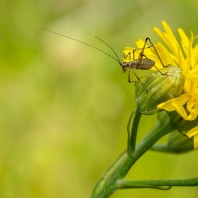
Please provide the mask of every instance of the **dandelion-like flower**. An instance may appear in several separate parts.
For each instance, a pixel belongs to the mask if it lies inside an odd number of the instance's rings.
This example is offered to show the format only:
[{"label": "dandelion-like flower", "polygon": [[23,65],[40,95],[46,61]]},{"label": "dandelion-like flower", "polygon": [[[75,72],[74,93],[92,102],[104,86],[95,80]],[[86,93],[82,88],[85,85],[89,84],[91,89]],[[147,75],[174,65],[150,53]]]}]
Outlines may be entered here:
[{"label": "dandelion-like flower", "polygon": [[[176,111],[183,119],[187,121],[191,121],[195,120],[198,116],[198,45],[192,46],[194,41],[198,36],[193,36],[192,31],[189,39],[183,30],[184,29],[178,28],[178,32],[181,40],[181,44],[179,44],[173,33],[168,25],[165,21],[162,21],[162,24],[166,32],[162,32],[157,28],[155,26],[154,30],[159,36],[163,41],[169,49],[168,51],[160,42],[154,45],[164,65],[170,65],[168,64],[174,65],[180,68],[184,77],[185,77],[185,81],[183,89],[183,93],[178,97],[170,99],[162,103],[157,106],[158,109],[163,109],[167,111]],[[163,67],[152,47],[145,49],[145,55],[156,62],[155,66],[159,69]],[[194,128],[193,128],[186,134],[189,138],[194,137],[194,148],[198,148],[198,123]],[[139,49],[144,45],[144,40],[138,40],[136,43]],[[126,47],[123,52],[126,54],[133,52],[133,48]],[[130,62],[129,57],[125,57],[123,61],[126,62]],[[135,50],[135,56],[139,53]],[[154,70],[156,68],[151,68]]]}]

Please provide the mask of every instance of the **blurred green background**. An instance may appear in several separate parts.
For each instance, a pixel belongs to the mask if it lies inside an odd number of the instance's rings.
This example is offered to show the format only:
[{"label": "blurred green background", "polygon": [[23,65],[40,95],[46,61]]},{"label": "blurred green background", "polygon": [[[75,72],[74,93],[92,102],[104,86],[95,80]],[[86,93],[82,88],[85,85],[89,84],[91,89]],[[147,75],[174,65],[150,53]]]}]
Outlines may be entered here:
[{"label": "blurred green background", "polygon": [[[0,4],[0,198],[42,198],[89,197],[96,182],[105,170],[126,147],[126,126],[130,113],[135,109],[134,94],[134,85],[127,82],[127,75],[122,73],[121,67],[113,60],[107,56],[87,46],[46,31],[40,28],[44,27],[86,42],[112,54],[107,46],[87,34],[86,30],[98,36],[111,45],[122,60],[122,51],[125,46],[135,46],[135,41],[140,38],[150,37],[154,43],[160,40],[153,31],[153,27],[158,27],[162,30],[161,21],[165,20],[171,27],[174,33],[177,34],[177,28],[182,27],[189,36],[191,31],[198,35],[197,20],[198,1],[194,0],[189,1],[179,0],[168,0],[164,1],[152,0],[124,1],[102,0],[51,0],[47,1],[3,0]],[[160,179],[167,178],[180,179],[198,176],[198,155],[196,151],[181,155],[160,154],[150,151],[137,162],[126,178],[137,179]],[[197,197],[198,192],[197,188],[173,188],[168,191],[162,191],[147,189],[124,190],[116,192],[112,197],[116,198],[125,197],[164,198]],[[141,122],[138,136],[140,140],[156,122],[156,117],[144,116]],[[148,74],[148,71],[138,72],[139,76]]]}]

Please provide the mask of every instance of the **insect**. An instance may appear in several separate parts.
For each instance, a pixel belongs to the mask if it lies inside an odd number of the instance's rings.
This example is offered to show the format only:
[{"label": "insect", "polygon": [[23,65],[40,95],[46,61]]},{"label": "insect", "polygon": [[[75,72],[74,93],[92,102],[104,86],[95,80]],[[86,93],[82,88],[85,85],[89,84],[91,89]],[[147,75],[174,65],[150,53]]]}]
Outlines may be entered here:
[{"label": "insect", "polygon": [[[163,75],[165,75],[155,66],[155,62],[152,60],[146,57],[144,53],[144,50],[147,48],[153,47],[154,50],[163,67],[168,67],[163,64],[161,59],[158,53],[150,39],[150,38],[147,37],[145,40],[143,48],[134,49],[133,52],[133,61],[131,57],[131,52],[130,52],[124,57],[126,60],[127,56],[129,58],[129,62],[123,62],[122,65],[123,71],[126,72],[128,68],[128,81],[129,83],[133,82],[137,82],[135,81],[131,81],[130,78],[130,69],[132,69],[137,79],[141,82],[139,78],[134,71],[134,69],[148,70],[154,67]],[[135,51],[138,51],[136,50],[141,50],[141,52],[139,54],[138,59],[135,59]],[[146,47],[146,45],[148,41],[149,41],[151,45],[148,47]],[[143,85],[142,82],[141,84]]]},{"label": "insect", "polygon": [[[129,83],[134,82],[136,83],[136,81],[131,81],[130,78],[130,70],[132,69],[134,74],[139,82],[143,85],[143,84],[139,78],[136,74],[134,70],[135,69],[147,70],[153,68],[151,67],[155,67],[162,75],[165,75],[155,66],[155,62],[145,56],[144,51],[147,48],[153,47],[153,48],[161,63],[163,67],[166,67],[162,62],[160,57],[158,53],[150,39],[150,38],[147,37],[145,40],[143,48],[134,49],[133,52],[133,61],[132,59],[130,51],[124,58],[129,58],[129,62],[121,62],[117,54],[113,48],[108,44],[104,41],[98,37],[87,32],[89,34],[102,42],[110,48],[114,54],[115,54],[116,58],[112,56],[106,52],[96,47],[84,42],[73,38],[47,29],[42,27],[42,29],[67,38],[84,44],[97,50],[107,55],[113,59],[121,66],[124,73],[128,70],[128,81]],[[135,59],[135,51],[138,51],[136,50],[141,50],[137,59]],[[146,47],[146,45],[148,41],[149,41],[151,45],[148,47]]]}]

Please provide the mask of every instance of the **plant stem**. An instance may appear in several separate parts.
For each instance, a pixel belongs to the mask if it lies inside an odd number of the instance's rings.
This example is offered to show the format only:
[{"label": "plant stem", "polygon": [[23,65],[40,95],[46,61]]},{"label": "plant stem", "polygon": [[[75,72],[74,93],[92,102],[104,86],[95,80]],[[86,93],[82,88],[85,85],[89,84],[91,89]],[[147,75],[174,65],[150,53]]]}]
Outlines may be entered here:
[{"label": "plant stem", "polygon": [[189,179],[171,180],[148,180],[132,181],[128,181],[120,180],[118,183],[118,185],[119,189],[134,188],[149,188],[162,187],[169,186],[167,187],[178,186],[198,186],[198,177]]},{"label": "plant stem", "polygon": [[[127,156],[110,177],[98,194],[92,194],[91,198],[106,198],[112,195],[118,188],[118,182],[119,180],[124,178],[132,166],[144,153],[162,137],[167,134],[171,132],[175,129],[173,125],[169,123],[162,127],[161,127],[159,123],[158,123],[156,127],[140,142],[134,155],[127,155]],[[139,121],[134,123],[137,123],[132,125],[137,130],[138,128]],[[137,131],[135,131],[135,129],[131,130],[137,134]],[[136,138],[136,135],[134,135],[134,138]]]},{"label": "plant stem", "polygon": [[133,156],[135,154],[136,140],[139,123],[140,119],[142,115],[137,108],[135,112],[132,128],[131,131],[131,136],[130,149],[132,153]]},{"label": "plant stem", "polygon": [[127,157],[127,153],[124,151],[115,161],[106,171],[98,181],[94,189],[93,190],[91,198],[92,197],[93,197],[99,193],[99,192],[103,187],[109,178],[118,167],[118,166],[124,162]]}]

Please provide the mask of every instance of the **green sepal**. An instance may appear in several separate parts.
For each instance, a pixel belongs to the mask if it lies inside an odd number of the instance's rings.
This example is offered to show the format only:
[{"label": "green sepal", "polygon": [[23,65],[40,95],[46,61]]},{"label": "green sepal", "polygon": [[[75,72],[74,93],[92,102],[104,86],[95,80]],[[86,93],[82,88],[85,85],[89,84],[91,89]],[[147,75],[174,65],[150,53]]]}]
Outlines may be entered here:
[{"label": "green sepal", "polygon": [[183,87],[185,80],[185,79],[179,67],[174,66],[170,66],[161,69],[160,72],[155,72],[151,75],[149,75],[143,83],[143,85],[138,88],[137,87],[136,100],[136,104],[138,109],[142,114],[146,114],[148,115],[156,113],[158,111],[157,106],[157,105],[162,103],[172,98],[173,98],[177,97],[181,95],[183,91]]},{"label": "green sepal", "polygon": [[151,150],[165,152],[179,154],[187,152],[194,150],[194,145],[193,140],[188,138],[188,137],[181,134],[176,130],[169,134],[167,142],[164,144],[157,144],[152,147]]}]

